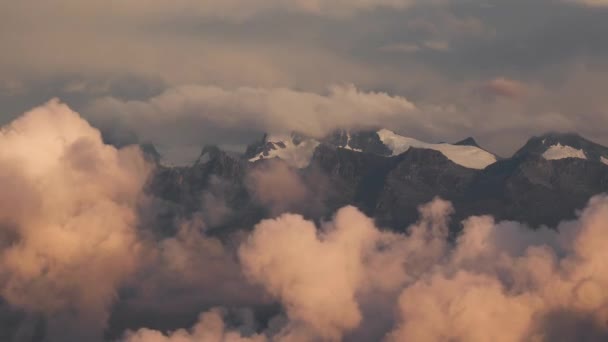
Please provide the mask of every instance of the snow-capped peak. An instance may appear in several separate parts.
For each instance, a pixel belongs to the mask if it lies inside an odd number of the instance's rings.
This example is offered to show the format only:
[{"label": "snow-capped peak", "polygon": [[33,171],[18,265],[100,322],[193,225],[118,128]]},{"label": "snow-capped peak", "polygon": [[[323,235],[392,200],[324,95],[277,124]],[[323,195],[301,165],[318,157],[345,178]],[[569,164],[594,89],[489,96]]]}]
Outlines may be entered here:
[{"label": "snow-capped peak", "polygon": [[455,163],[468,168],[477,169],[483,169],[489,165],[498,161],[494,155],[480,148],[475,146],[459,145],[455,145],[443,143],[435,144],[423,142],[416,139],[402,136],[386,129],[382,129],[377,132],[382,142],[391,150],[393,155],[398,155],[407,151],[410,147],[436,150],[440,152],[449,159]]},{"label": "snow-capped peak", "polygon": [[273,135],[266,138],[265,146],[261,152],[249,159],[250,162],[254,162],[259,160],[266,159],[278,158],[284,161],[289,165],[296,168],[304,168],[309,165],[316,148],[320,143],[317,140],[309,138],[304,138],[294,135],[289,136],[283,135]]},{"label": "snow-capped peak", "polygon": [[576,149],[570,146],[564,145],[557,143],[557,144],[550,146],[542,155],[544,159],[551,160],[556,160],[568,158],[588,159],[583,149]]},{"label": "snow-capped peak", "polygon": [[[382,129],[378,131],[364,131],[358,132],[338,131],[322,142],[337,147],[356,152],[372,153],[387,157],[394,156],[404,153],[411,147],[436,150],[455,163],[468,168],[477,169],[483,169],[497,161],[496,156],[482,149],[474,144],[453,144],[441,143],[435,144],[423,142],[415,139],[399,135],[387,129]],[[306,168],[310,163],[315,150],[321,143],[320,141],[310,138],[305,138],[292,134],[291,136],[283,135],[266,136],[259,144],[252,146],[252,153],[248,153],[248,161],[254,162],[264,159],[280,158],[294,168]]]},{"label": "snow-capped peak", "polygon": [[515,153],[514,157],[518,157],[533,156],[542,158],[546,160],[578,159],[607,164],[608,162],[608,148],[585,138],[575,133],[569,133],[551,132],[539,136],[533,137],[519,150]]},{"label": "snow-capped peak", "polygon": [[352,137],[350,132],[347,132],[347,140],[345,146],[343,147],[342,148],[358,152],[362,152],[362,150],[357,148],[353,148],[351,145],[351,143]]}]

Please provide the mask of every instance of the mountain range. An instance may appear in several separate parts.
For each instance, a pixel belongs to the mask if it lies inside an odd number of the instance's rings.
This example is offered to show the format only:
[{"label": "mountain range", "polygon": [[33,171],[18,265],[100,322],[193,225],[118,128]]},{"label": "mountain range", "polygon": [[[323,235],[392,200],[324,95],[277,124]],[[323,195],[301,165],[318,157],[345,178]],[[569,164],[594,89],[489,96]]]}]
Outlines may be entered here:
[{"label": "mountain range", "polygon": [[158,164],[146,190],[154,200],[160,229],[169,229],[177,217],[191,217],[200,212],[210,232],[221,236],[239,229],[251,228],[262,219],[287,211],[319,221],[327,220],[338,208],[353,204],[388,229],[400,231],[417,219],[417,207],[438,196],[452,202],[456,213],[451,224],[455,232],[459,230],[461,220],[472,215],[492,215],[498,220],[517,220],[534,228],[544,225],[553,226],[560,221],[575,218],[577,211],[583,208],[591,196],[608,191],[608,149],[573,133],[549,133],[532,138],[510,158],[501,158],[482,148],[472,137],[453,143],[428,143],[400,135],[386,129],[359,131],[339,130],[322,139],[314,139],[295,134],[280,136],[265,135],[258,141],[252,143],[242,155],[226,152],[215,146],[205,146],[197,160],[190,166],[171,167],[162,165],[160,156],[151,144],[141,147],[148,158]]}]

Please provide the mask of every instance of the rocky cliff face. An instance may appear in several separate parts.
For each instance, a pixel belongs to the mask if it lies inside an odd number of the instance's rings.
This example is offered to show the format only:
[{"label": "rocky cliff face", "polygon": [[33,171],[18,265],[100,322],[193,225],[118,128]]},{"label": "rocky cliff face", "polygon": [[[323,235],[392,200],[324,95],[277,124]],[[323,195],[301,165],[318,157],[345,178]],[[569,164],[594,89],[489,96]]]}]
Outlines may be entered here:
[{"label": "rocky cliff face", "polygon": [[[438,196],[453,202],[458,216],[454,218],[453,229],[459,229],[459,220],[469,216],[490,214],[501,220],[515,220],[527,223],[534,227],[545,224],[553,225],[562,220],[575,217],[576,210],[581,209],[591,196],[608,190],[608,149],[576,135],[555,133],[533,138],[512,157],[499,160],[482,169],[468,168],[450,159],[444,146],[471,146],[481,149],[474,139],[468,139],[453,145],[441,144],[442,148],[422,148],[408,145],[404,153],[395,156],[375,131],[354,133],[339,131],[318,142],[304,167],[291,164],[280,156],[292,158],[293,154],[271,152],[303,144],[312,139],[292,135],[289,142],[271,141],[266,137],[251,147],[244,156],[235,156],[212,146],[205,147],[196,163],[188,167],[158,167],[149,184],[149,194],[163,204],[166,225],[176,217],[187,216],[202,212],[209,217],[214,208],[208,204],[209,198],[219,202],[225,212],[222,218],[208,221],[211,230],[221,234],[234,229],[251,227],[262,219],[276,214],[276,210],[256,200],[248,183],[248,175],[272,162],[286,163],[285,170],[293,174],[307,193],[289,206],[289,210],[317,220],[326,219],[342,206],[355,205],[374,218],[384,227],[400,231],[416,219],[418,206]],[[551,159],[547,157],[547,151],[557,145],[561,146]],[[266,186],[281,188],[281,182],[273,183],[272,178]],[[268,158],[252,158],[266,153]],[[568,147],[582,152],[571,153]]]}]

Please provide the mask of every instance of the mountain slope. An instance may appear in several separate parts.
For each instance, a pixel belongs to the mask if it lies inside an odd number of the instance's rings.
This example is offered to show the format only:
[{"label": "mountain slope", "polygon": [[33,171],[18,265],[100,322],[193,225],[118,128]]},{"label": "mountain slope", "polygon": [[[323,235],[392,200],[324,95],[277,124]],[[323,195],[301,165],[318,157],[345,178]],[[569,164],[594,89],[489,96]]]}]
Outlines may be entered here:
[{"label": "mountain slope", "polygon": [[[317,220],[329,218],[338,208],[354,204],[385,227],[399,230],[416,220],[416,207],[438,196],[451,201],[457,209],[453,224],[455,230],[458,226],[459,220],[472,215],[492,215],[500,220],[517,220],[534,226],[554,224],[565,219],[572,219],[593,195],[608,191],[608,166],[602,160],[608,153],[607,148],[575,135],[554,133],[530,139],[514,156],[496,161],[496,157],[480,148],[470,139],[458,144],[427,144],[386,131],[374,131],[351,133],[342,130],[320,141],[295,135],[287,137],[266,137],[250,147],[245,155],[240,157],[228,154],[213,146],[205,147],[196,163],[189,167],[165,167],[160,164],[150,182],[149,193],[163,203],[165,223],[180,215],[187,216],[199,211],[210,213],[204,201],[210,196],[221,201],[221,208],[228,208],[222,220],[210,220],[208,224],[211,230],[220,234],[236,227],[251,227],[261,219],[277,214],[276,209],[256,201],[248,182],[251,173],[271,171],[276,159],[291,166],[280,171],[290,173],[289,178],[301,183],[306,193],[299,202],[291,203],[287,210]],[[564,145],[585,154],[573,154],[568,148],[563,159],[559,153]],[[273,190],[289,197],[289,188]],[[282,183],[270,179],[269,188]]]},{"label": "mountain slope", "polygon": [[389,130],[384,129],[377,132],[381,141],[391,150],[393,155],[397,155],[406,151],[410,148],[418,148],[429,149],[438,151],[455,163],[468,168],[477,169],[482,169],[496,162],[496,157],[492,154],[476,146],[468,145],[455,145],[443,143],[437,144],[427,143],[411,138],[400,136]]},{"label": "mountain slope", "polygon": [[290,136],[264,136],[261,142],[256,145],[251,145],[247,150],[245,157],[251,162],[255,162],[260,160],[278,158],[283,160],[293,167],[299,168],[303,168],[308,166],[315,150],[319,143],[316,139],[304,138],[294,134]]},{"label": "mountain slope", "polygon": [[521,157],[527,155],[543,156],[545,159],[554,160],[569,158],[587,159],[587,160],[606,163],[608,162],[608,148],[586,139],[575,133],[548,133],[540,136],[531,138],[522,148],[515,153],[514,157]]},{"label": "mountain slope", "polygon": [[482,169],[497,161],[496,156],[480,148],[472,138],[456,144],[441,143],[437,144],[423,142],[415,139],[399,135],[387,129],[382,129],[377,131],[356,131],[338,130],[320,141],[295,134],[288,136],[266,136],[259,142],[249,146],[245,155],[248,160],[252,162],[264,159],[278,158],[283,160],[293,167],[304,168],[308,166],[316,148],[320,145],[327,145],[356,152],[368,153],[386,157],[395,156],[406,152],[410,147],[434,150],[438,151],[457,164],[474,169]]}]

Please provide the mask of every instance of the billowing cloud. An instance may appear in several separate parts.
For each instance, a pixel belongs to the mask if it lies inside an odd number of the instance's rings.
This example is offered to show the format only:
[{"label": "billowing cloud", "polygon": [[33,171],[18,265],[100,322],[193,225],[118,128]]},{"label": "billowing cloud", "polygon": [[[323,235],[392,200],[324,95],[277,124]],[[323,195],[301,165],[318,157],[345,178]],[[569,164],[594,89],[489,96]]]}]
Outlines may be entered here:
[{"label": "billowing cloud", "polygon": [[[206,333],[233,338],[237,341],[303,341],[320,339],[329,341],[406,340],[443,341],[459,340],[476,341],[567,341],[575,340],[602,341],[608,337],[608,298],[602,290],[608,281],[605,263],[606,223],[608,216],[608,198],[601,196],[592,199],[577,221],[561,223],[555,230],[544,228],[535,231],[514,222],[497,223],[490,217],[473,217],[464,221],[464,230],[453,244],[448,242],[447,216],[453,211],[449,203],[436,200],[420,208],[421,220],[404,235],[380,231],[371,220],[352,207],[341,209],[332,221],[318,227],[296,215],[286,214],[274,220],[262,221],[240,249],[240,258],[245,273],[249,279],[260,284],[282,304],[287,312],[282,324],[254,329],[226,328],[221,311],[206,312],[191,330],[167,334],[145,329],[125,335],[130,342],[146,336],[164,341],[182,341],[197,341]],[[212,316],[216,324],[209,325]]]},{"label": "billowing cloud", "polygon": [[370,219],[352,207],[340,209],[332,222],[324,225],[320,232],[313,224],[295,215],[285,215],[275,220],[262,221],[240,250],[240,256],[244,271],[253,281],[261,284],[285,306],[290,321],[279,334],[279,340],[292,341],[321,339],[335,341],[341,340],[343,336],[362,324],[363,314],[359,298],[373,292],[389,292],[397,288],[408,279],[403,267],[411,262],[412,271],[422,269],[434,260],[447,238],[447,222],[445,218],[452,208],[448,203],[438,200],[421,208],[422,220],[410,228],[411,238],[378,231]]},{"label": "billowing cloud", "polygon": [[[444,201],[438,200],[420,208],[422,216],[420,222],[410,228],[410,237],[379,231],[370,219],[351,206],[338,212],[332,222],[325,223],[320,232],[314,224],[297,215],[285,214],[275,220],[266,220],[257,225],[254,231],[240,247],[239,254],[244,273],[254,283],[260,284],[285,307],[286,317],[277,316],[270,321],[265,329],[245,329],[227,328],[220,310],[214,310],[202,314],[197,324],[189,330],[180,330],[167,334],[148,329],[129,332],[123,337],[130,342],[158,339],[158,341],[200,341],[202,336],[222,336],[229,342],[231,338],[256,341],[297,341],[321,339],[337,341],[354,330],[362,328],[372,331],[372,336],[382,336],[384,324],[380,324],[380,328],[364,321],[366,311],[377,308],[377,300],[381,300],[385,313],[379,316],[385,319],[387,312],[390,327],[391,306],[398,291],[411,277],[432,265],[440,255],[445,245],[447,234],[447,216],[451,211],[451,205]],[[188,267],[188,272],[207,267],[201,263],[199,267]],[[361,298],[374,299],[373,304],[365,303]],[[406,265],[411,268],[409,276],[403,269]],[[213,317],[214,324],[212,328],[209,323]],[[210,249],[202,246],[198,251]]]},{"label": "billowing cloud", "polygon": [[[345,331],[355,328],[362,319],[355,297],[355,293],[363,275],[362,251],[372,244],[377,233],[371,221],[352,208],[347,208],[337,214],[338,225],[319,238],[315,225],[295,215],[287,215],[272,221],[263,221],[239,252],[245,272],[254,280],[261,283],[286,306],[287,314],[294,322],[293,331],[284,332],[287,335],[295,335],[302,339],[313,339],[317,336],[329,340],[340,340]],[[345,224],[339,221],[353,219]],[[359,217],[350,218],[351,214]]]},{"label": "billowing cloud", "polygon": [[472,218],[465,222],[465,229],[454,250],[449,251],[446,263],[404,290],[399,299],[399,310],[402,321],[390,336],[390,340],[397,341],[413,339],[433,341],[454,340],[483,341],[489,338],[498,341],[560,341],[579,340],[600,341],[608,337],[608,299],[601,290],[608,280],[605,265],[600,261],[606,252],[599,246],[607,240],[606,225],[608,215],[608,199],[604,197],[593,198],[577,222],[564,222],[554,232],[542,231],[534,235],[552,237],[544,242],[532,239],[503,239],[506,230],[512,237],[523,233],[521,227],[505,224],[494,224],[490,218]]},{"label": "billowing cloud", "polygon": [[210,135],[214,130],[252,131],[289,134],[293,131],[316,137],[321,137],[338,128],[351,128],[375,126],[406,118],[417,108],[405,98],[381,92],[365,92],[352,85],[331,86],[326,94],[294,90],[289,88],[247,88],[227,89],[218,87],[193,85],[171,88],[158,96],[145,101],[124,101],[114,98],[107,98],[97,101],[90,110],[101,120],[112,114],[134,130],[143,138],[156,141],[178,137],[167,130],[174,128],[181,127],[179,135],[183,139],[201,140],[201,134],[206,128]]},{"label": "billowing cloud", "polygon": [[[240,331],[227,328],[225,320],[225,310],[219,309],[214,309],[200,315],[199,321],[193,328],[188,331],[184,329],[179,330],[166,334],[150,329],[142,329],[135,332],[128,332],[125,337],[125,342],[267,342],[266,336],[254,334],[253,336],[243,337]],[[240,329],[249,329],[246,326]]]},{"label": "billowing cloud", "polygon": [[70,330],[54,331],[53,320],[62,320],[69,316],[75,323],[72,330],[86,330],[82,326],[102,329],[108,316],[108,310],[115,298],[117,289],[137,268],[139,245],[135,228],[138,219],[134,209],[149,169],[137,147],[118,149],[103,144],[100,133],[66,106],[53,100],[25,114],[0,130],[0,186],[3,190],[0,199],[0,267],[0,295],[10,305],[31,313],[42,313],[50,319],[50,336],[66,338]]}]

